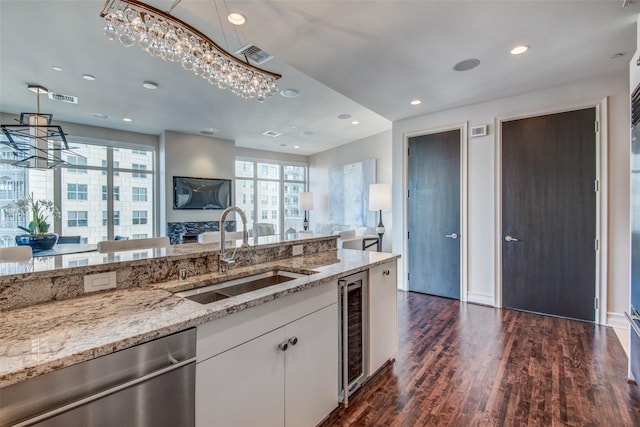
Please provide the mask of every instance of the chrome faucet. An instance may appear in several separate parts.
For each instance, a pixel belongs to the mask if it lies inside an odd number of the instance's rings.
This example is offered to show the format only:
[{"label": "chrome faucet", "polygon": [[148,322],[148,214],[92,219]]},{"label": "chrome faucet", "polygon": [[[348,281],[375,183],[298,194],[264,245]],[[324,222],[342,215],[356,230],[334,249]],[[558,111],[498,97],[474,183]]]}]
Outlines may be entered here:
[{"label": "chrome faucet", "polygon": [[231,206],[223,211],[220,218],[220,252],[218,256],[219,273],[226,273],[226,271],[236,263],[232,255],[228,257],[226,253],[225,232],[224,222],[228,214],[233,211],[238,213],[242,221],[243,227],[243,239],[242,247],[248,247],[248,241],[247,222],[245,214],[239,207]]}]

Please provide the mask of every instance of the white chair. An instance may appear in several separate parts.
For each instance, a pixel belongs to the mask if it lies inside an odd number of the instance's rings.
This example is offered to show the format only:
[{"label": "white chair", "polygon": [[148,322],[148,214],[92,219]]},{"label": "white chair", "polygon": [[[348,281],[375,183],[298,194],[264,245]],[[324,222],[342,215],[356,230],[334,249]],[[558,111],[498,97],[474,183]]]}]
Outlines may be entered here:
[{"label": "white chair", "polygon": [[[220,242],[220,231],[215,231],[213,232],[205,232],[198,234],[198,243],[204,244],[211,243],[215,243]],[[227,241],[238,240],[242,240],[243,236],[242,235],[242,231],[238,231],[234,232],[225,232],[225,238]]]},{"label": "white chair", "polygon": [[161,248],[170,246],[170,241],[167,236],[160,237],[139,239],[127,240],[109,240],[98,242],[97,247],[98,252],[102,253],[120,251],[155,248]]},{"label": "white chair", "polygon": [[273,224],[267,223],[254,223],[253,228],[253,236],[261,236],[274,235],[275,233],[275,229]]},{"label": "white chair", "polygon": [[0,263],[20,262],[24,262],[29,261],[32,257],[32,248],[29,246],[23,245],[25,246],[17,246],[2,248],[0,248]]},{"label": "white chair", "polygon": [[352,249],[363,250],[363,241],[362,237],[357,237],[355,231],[356,230],[349,230],[345,231],[341,231],[339,234],[338,247],[344,249]]}]

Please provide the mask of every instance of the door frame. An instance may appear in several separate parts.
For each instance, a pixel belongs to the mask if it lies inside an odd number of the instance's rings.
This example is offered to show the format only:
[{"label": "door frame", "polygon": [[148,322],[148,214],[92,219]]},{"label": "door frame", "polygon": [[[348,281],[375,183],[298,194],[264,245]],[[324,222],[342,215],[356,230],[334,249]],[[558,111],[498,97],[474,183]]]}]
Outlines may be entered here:
[{"label": "door frame", "polygon": [[[429,128],[405,133],[403,133],[403,181],[402,185],[404,193],[402,197],[403,208],[402,229],[408,231],[408,197],[407,197],[409,173],[408,156],[409,138],[456,130],[460,131],[460,253],[460,301],[466,302],[468,298],[468,188],[468,131],[469,121],[447,126]],[[403,290],[409,290],[408,278],[409,270],[408,256],[403,256],[400,261],[403,263],[403,275],[402,284]],[[407,234],[404,234],[402,238],[403,246],[402,253],[408,254],[408,243]]]},{"label": "door frame", "polygon": [[495,167],[495,228],[496,232],[495,241],[495,266],[494,307],[502,307],[502,238],[503,234],[502,223],[502,123],[508,121],[535,117],[595,107],[598,126],[595,133],[596,153],[596,179],[599,184],[599,189],[596,193],[596,227],[595,234],[598,241],[595,264],[595,294],[599,304],[595,310],[595,319],[593,323],[607,325],[607,291],[608,287],[607,272],[608,240],[607,210],[608,202],[608,121],[609,97],[589,103],[519,115],[494,117],[494,126],[496,134]]}]

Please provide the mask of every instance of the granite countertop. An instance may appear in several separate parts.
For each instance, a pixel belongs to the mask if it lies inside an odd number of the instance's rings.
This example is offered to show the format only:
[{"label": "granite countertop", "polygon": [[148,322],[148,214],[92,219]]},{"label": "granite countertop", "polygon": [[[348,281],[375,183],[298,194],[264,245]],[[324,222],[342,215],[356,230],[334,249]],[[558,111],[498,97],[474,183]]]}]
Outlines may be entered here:
[{"label": "granite countertop", "polygon": [[[397,259],[398,255],[366,251],[344,250],[331,250],[308,256],[301,256],[247,267],[231,268],[227,274],[211,273],[181,281],[172,281],[144,287],[99,293],[68,300],[50,302],[0,313],[0,388],[23,380],[110,353],[219,318],[368,268]],[[274,267],[317,272],[304,277],[206,305],[201,304],[176,296],[172,293],[260,272]]]}]

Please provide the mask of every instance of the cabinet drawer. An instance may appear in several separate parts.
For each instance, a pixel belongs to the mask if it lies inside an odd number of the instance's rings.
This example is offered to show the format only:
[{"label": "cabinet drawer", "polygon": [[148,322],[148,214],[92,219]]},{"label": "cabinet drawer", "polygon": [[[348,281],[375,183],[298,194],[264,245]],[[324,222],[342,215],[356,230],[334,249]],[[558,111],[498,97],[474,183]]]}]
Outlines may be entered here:
[{"label": "cabinet drawer", "polygon": [[197,327],[197,363],[214,356],[311,313],[337,302],[338,293],[336,280],[262,304],[201,325]]}]

